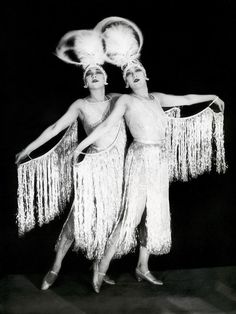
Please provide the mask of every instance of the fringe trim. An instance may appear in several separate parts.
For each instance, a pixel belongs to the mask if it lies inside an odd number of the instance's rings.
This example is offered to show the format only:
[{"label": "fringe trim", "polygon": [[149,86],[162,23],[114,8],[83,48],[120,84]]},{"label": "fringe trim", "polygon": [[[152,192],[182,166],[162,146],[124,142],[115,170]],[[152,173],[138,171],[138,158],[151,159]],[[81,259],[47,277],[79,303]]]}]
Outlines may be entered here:
[{"label": "fringe trim", "polygon": [[77,145],[77,120],[68,129],[58,144],[54,146],[51,150],[44,155],[19,165],[17,170],[18,178],[18,208],[17,219],[19,236],[35,227],[36,223],[40,226],[51,221],[62,211],[69,200],[73,189],[72,162],[73,151]]},{"label": "fringe trim", "polygon": [[[21,235],[35,227],[36,224],[41,225],[50,221],[62,211],[70,197],[73,190],[72,161],[73,151],[77,144],[77,122],[74,122],[69,128],[58,144],[47,153],[42,156],[29,161],[18,166],[18,206],[17,221],[19,234]],[[186,181],[191,178],[195,178],[205,172],[211,171],[214,164],[217,173],[224,173],[227,168],[225,159],[224,138],[224,125],[222,112],[215,113],[210,107],[208,107],[196,115],[184,118],[180,118],[180,109],[175,107],[167,111],[166,145],[169,165],[169,174],[170,180],[179,180]],[[86,200],[86,192],[91,196],[93,191],[83,190],[85,185],[96,184],[96,204],[98,204],[97,212],[99,212],[99,206],[103,206],[104,197],[108,199],[108,194],[113,195],[112,184],[110,182],[106,193],[104,187],[110,179],[110,174],[108,173],[107,178],[100,181],[94,177],[93,179],[86,177],[86,172],[91,170],[91,165],[88,161],[90,157],[86,155],[85,160],[87,161],[78,166],[82,176],[80,176],[76,170],[75,179],[77,180],[76,187],[76,195],[77,205],[81,203],[87,204],[91,208],[90,200]],[[108,151],[96,153],[92,158],[94,166],[93,170],[96,175],[105,170],[108,165],[101,166],[102,159],[106,160],[110,158],[109,154],[116,146],[111,146]],[[110,162],[110,167],[119,167],[115,159],[123,153],[124,141],[122,148],[118,145],[121,151],[114,154],[113,165]],[[103,199],[100,198],[100,193],[103,189]],[[100,158],[98,162],[96,166],[96,158]],[[76,165],[73,169],[78,169]]]},{"label": "fringe trim", "polygon": [[[146,197],[146,218],[145,225],[147,230],[145,239],[142,239],[146,247],[150,253],[159,255],[168,253],[170,251],[171,243],[170,211],[169,208],[169,186],[168,167],[165,148],[158,145],[144,144],[133,142],[128,151],[125,164],[125,183],[123,199],[123,206],[124,212],[121,220],[121,224],[116,253],[115,257],[118,258],[134,249],[137,244],[137,232],[136,227],[139,223],[140,215],[136,210],[142,210],[140,207]],[[108,247],[112,242],[117,231],[115,229],[113,234],[109,240]]]},{"label": "fringe trim", "polygon": [[124,158],[126,143],[126,133],[123,119],[122,121],[117,138],[113,145],[104,151],[98,153],[92,146],[82,162],[74,166],[74,188],[75,192],[74,207],[74,231],[75,241],[74,250],[82,250],[88,259],[99,259],[103,256],[107,241],[120,215],[122,192]]},{"label": "fringe trim", "polygon": [[195,115],[189,117],[183,118],[174,117],[168,118],[168,122],[166,132],[166,145],[169,158],[169,172],[170,180],[179,180],[186,181],[191,178],[195,178],[205,172],[209,172],[212,170],[212,166],[215,165],[216,171],[218,173],[224,173],[227,167],[225,161],[224,138],[224,134],[223,113],[221,112],[215,113],[209,106],[207,108]]}]

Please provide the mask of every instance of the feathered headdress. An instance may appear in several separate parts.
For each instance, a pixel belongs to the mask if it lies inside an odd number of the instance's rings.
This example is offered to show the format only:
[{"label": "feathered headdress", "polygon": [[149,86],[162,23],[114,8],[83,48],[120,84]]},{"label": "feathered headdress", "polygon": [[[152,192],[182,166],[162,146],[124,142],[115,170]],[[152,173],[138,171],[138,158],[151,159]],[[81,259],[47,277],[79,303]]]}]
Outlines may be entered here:
[{"label": "feathered headdress", "polygon": [[96,30],[74,30],[76,31],[71,31],[65,34],[60,41],[56,49],[56,55],[65,62],[74,64],[82,66],[84,70],[84,76],[83,74],[84,81],[87,71],[92,67],[97,67],[101,70],[105,77],[105,82],[107,79],[107,75],[102,66],[104,64],[106,56],[104,50],[102,38],[101,33]]},{"label": "feathered headdress", "polygon": [[103,37],[106,56],[106,60],[111,63],[117,66],[120,66],[123,72],[124,79],[129,68],[135,66],[142,68],[146,77],[146,72],[140,61],[139,62],[140,53],[143,43],[143,36],[141,31],[136,24],[129,20],[124,18],[118,17],[108,17],[101,21],[96,25],[95,30],[97,30],[101,33]]}]

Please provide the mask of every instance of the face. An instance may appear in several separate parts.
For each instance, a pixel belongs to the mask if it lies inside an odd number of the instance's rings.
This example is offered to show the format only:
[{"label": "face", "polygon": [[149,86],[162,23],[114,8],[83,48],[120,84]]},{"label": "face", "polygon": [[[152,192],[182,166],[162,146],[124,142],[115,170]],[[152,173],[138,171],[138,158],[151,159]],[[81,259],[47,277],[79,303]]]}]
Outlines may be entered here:
[{"label": "face", "polygon": [[144,82],[146,85],[146,79],[145,75],[143,71],[140,67],[134,66],[127,70],[126,75],[126,81],[132,90],[133,89],[143,86]]},{"label": "face", "polygon": [[103,73],[100,68],[95,67],[91,67],[86,73],[85,78],[86,84],[87,84],[89,88],[99,88],[103,86],[104,86],[105,82],[105,78]]}]

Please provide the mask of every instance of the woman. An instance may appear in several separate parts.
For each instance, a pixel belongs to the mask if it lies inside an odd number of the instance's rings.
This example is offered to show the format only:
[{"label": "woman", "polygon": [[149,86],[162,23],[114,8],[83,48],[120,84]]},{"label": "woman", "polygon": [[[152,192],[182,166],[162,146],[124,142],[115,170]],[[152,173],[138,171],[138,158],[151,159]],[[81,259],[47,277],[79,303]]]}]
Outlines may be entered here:
[{"label": "woman", "polygon": [[[104,252],[107,240],[113,229],[119,215],[121,196],[121,191],[123,176],[123,168],[126,138],[125,127],[123,121],[119,121],[108,133],[104,134],[103,139],[98,139],[88,151],[83,161],[75,166],[74,172],[75,184],[75,198],[71,210],[60,235],[56,245],[56,256],[52,267],[43,280],[41,290],[47,290],[55,281],[61,268],[61,264],[66,253],[75,239],[75,250],[81,249],[89,259],[100,259]],[[20,162],[33,151],[55,136],[74,122],[77,118],[81,120],[86,133],[89,134],[109,115],[119,94],[105,95],[105,88],[107,76],[101,65],[104,63],[104,53],[101,40],[99,33],[95,31],[82,30],[68,33],[64,36],[57,47],[56,53],[63,61],[82,65],[84,69],[83,77],[85,86],[89,91],[89,96],[83,99],[79,99],[74,102],[60,119],[46,129],[36,140],[31,143],[22,151],[16,155],[16,164]],[[115,283],[107,277],[103,280],[111,284]],[[100,199],[99,205],[95,200]],[[73,52],[73,60],[71,57],[71,52]],[[107,191],[112,191],[108,195]],[[73,47],[70,42],[74,43]]]}]

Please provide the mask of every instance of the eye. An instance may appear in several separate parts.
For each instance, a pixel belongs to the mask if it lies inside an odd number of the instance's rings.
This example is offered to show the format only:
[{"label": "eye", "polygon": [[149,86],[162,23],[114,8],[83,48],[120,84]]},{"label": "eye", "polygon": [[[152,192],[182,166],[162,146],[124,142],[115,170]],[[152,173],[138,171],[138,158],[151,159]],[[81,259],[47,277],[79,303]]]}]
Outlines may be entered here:
[{"label": "eye", "polygon": [[90,71],[89,71],[86,73],[86,77],[90,76],[91,74],[92,76],[92,72]]},{"label": "eye", "polygon": [[143,71],[139,68],[138,68],[134,71],[139,72]]},{"label": "eye", "polygon": [[99,70],[96,70],[96,74],[101,74],[103,73]]}]

